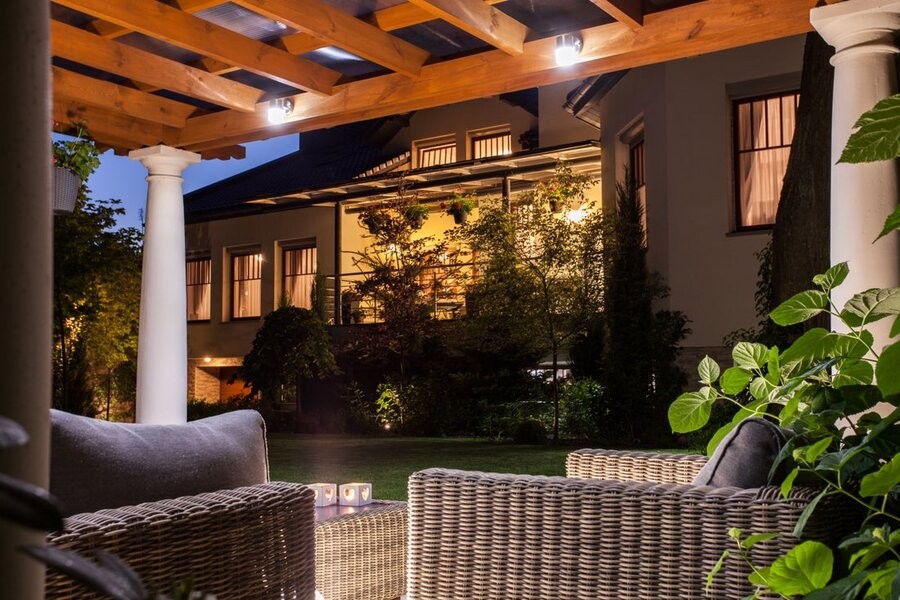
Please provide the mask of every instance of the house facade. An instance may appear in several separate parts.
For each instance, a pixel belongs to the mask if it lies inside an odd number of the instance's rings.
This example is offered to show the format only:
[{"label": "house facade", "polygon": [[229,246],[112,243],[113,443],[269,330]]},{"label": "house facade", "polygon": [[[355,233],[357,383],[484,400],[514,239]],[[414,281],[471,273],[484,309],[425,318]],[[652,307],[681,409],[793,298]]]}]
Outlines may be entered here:
[{"label": "house facade", "polygon": [[[756,322],[753,303],[758,263],[755,255],[767,242],[792,134],[802,60],[803,37],[794,37],[642,68],[586,81],[574,81],[501,97],[492,97],[301,136],[299,152],[190,194],[185,197],[188,313],[188,396],[214,402],[242,392],[242,383],[230,383],[264,316],[284,301],[306,307],[316,271],[324,273],[334,325],[348,322],[347,304],[341,305],[341,295],[360,275],[353,258],[369,243],[358,219],[361,209],[396,196],[399,182],[431,211],[419,235],[438,235],[453,226],[453,218],[440,209],[440,202],[457,190],[515,201],[515,195],[552,175],[555,162],[561,158],[599,181],[591,194],[606,211],[614,207],[616,182],[623,180],[627,167],[638,184],[645,207],[649,267],[662,275],[672,290],[659,307],[685,312],[692,332],[684,343],[683,364],[691,365],[704,354],[720,352],[723,335]],[[459,300],[434,296],[434,318],[452,318],[462,313]],[[377,319],[377,306],[355,307],[363,321]]]}]

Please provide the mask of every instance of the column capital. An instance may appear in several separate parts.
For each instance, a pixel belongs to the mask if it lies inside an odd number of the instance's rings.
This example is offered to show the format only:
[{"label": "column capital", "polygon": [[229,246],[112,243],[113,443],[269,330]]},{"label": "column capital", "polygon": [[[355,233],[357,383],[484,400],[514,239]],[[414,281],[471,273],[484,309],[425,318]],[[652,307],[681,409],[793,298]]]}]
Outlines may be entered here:
[{"label": "column capital", "polygon": [[158,145],[129,152],[128,158],[139,161],[148,169],[149,175],[167,175],[180,177],[183,171],[192,164],[198,163],[202,158],[199,154],[163,145]]},{"label": "column capital", "polygon": [[840,3],[813,8],[810,12],[810,22],[826,42],[833,46],[839,52],[858,46],[878,46],[881,51],[896,52],[893,42],[894,32],[900,30],[900,0],[848,0]]}]

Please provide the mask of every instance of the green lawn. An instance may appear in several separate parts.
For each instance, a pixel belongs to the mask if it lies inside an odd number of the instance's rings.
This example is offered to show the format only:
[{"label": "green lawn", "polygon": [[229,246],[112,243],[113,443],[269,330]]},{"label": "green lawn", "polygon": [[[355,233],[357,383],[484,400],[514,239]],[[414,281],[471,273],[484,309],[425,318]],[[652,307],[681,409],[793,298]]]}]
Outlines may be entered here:
[{"label": "green lawn", "polygon": [[582,446],[531,446],[472,439],[416,438],[389,437],[377,438],[354,436],[273,434],[269,438],[270,475],[273,480],[291,481],[308,483],[319,482],[344,483],[354,481],[372,482],[374,496],[381,499],[405,500],[407,496],[407,479],[412,472],[430,467],[439,467],[498,472],[555,475],[564,475],[565,455]]}]

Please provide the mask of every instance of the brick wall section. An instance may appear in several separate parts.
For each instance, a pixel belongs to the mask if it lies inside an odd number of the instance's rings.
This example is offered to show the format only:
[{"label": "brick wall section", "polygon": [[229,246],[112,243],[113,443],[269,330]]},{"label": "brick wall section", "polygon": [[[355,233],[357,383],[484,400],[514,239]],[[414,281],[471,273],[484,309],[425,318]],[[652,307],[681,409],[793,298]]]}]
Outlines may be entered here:
[{"label": "brick wall section", "polygon": [[189,396],[195,399],[201,399],[211,403],[220,401],[220,394],[219,367],[213,367],[199,366],[203,363],[199,361],[188,361],[194,364],[190,364],[188,382]]}]

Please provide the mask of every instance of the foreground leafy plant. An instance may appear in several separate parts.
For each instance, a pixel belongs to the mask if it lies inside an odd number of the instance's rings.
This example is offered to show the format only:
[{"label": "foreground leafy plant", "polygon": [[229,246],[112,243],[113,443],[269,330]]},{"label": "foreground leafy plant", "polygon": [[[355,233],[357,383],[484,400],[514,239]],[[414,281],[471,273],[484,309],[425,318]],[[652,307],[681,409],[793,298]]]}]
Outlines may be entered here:
[{"label": "foreground leafy plant", "polygon": [[[787,461],[794,466],[780,486],[785,498],[797,483],[817,485],[822,490],[802,513],[792,534],[800,538],[811,514],[829,497],[841,497],[860,510],[859,529],[833,549],[814,541],[803,542],[765,568],[749,562],[749,549],[770,534],[761,533],[744,538],[739,530],[730,531],[740,555],[751,567],[750,582],[757,586],[753,598],[770,591],[786,598],[802,595],[812,600],[900,599],[900,530],[900,506],[900,342],[890,341],[879,350],[869,326],[884,319],[894,319],[887,338],[894,341],[900,334],[900,288],[872,289],[855,294],[842,308],[832,304],[831,291],[843,283],[849,273],[848,263],[840,263],[812,279],[817,288],[793,296],[770,313],[770,318],[781,327],[801,323],[826,311],[841,331],[811,328],[784,351],[756,343],[738,342],[731,355],[735,364],[724,371],[708,356],[698,366],[701,390],[681,395],[670,407],[669,420],[675,432],[689,432],[704,426],[715,402],[733,402],[740,408],[734,419],[715,434],[707,449],[711,452],[738,423],[749,416],[768,416],[794,432],[769,474]],[[900,96],[893,96],[862,116],[841,159],[845,163],[896,159],[900,154]],[[900,206],[887,219],[878,239],[900,230]],[[725,553],[710,574],[710,583],[729,553]]]}]

